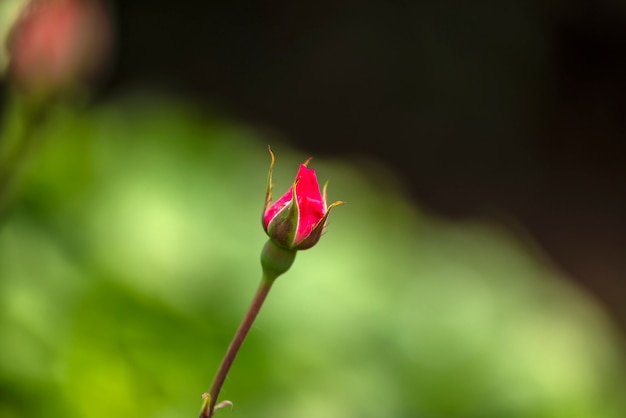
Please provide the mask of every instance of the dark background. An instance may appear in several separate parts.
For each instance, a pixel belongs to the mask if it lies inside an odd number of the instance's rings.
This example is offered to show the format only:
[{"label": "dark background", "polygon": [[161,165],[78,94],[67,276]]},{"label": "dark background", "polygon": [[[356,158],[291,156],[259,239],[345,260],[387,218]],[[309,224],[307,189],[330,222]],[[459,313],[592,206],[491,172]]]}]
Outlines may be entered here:
[{"label": "dark background", "polygon": [[116,59],[101,90],[102,100],[138,87],[169,91],[225,112],[316,157],[341,157],[363,164],[382,162],[398,175],[399,183],[418,204],[451,218],[482,216],[509,217],[522,224],[561,268],[605,303],[626,330],[626,167],[624,163],[626,126],[626,4],[621,1],[494,1],[279,1],[174,2],[153,0],[112,2],[118,38]]}]

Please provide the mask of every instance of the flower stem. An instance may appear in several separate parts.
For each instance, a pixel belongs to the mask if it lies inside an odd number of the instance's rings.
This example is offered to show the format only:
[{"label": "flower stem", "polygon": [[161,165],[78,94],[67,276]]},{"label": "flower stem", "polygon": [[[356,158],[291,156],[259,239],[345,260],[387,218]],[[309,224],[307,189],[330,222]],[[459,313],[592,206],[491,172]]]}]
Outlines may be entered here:
[{"label": "flower stem", "polygon": [[37,131],[43,123],[46,116],[46,107],[44,102],[24,100],[14,94],[10,94],[5,104],[7,113],[3,116],[2,125],[6,125],[0,133],[0,219],[7,209],[11,195],[12,190],[16,185],[20,170],[33,150],[37,140]]},{"label": "flower stem", "polygon": [[209,402],[205,404],[200,414],[200,418],[210,418],[213,416],[216,402],[223,384],[235,358],[247,335],[265,300],[270,290],[274,280],[264,277],[261,282],[247,311],[228,348],[215,377],[209,392]]}]

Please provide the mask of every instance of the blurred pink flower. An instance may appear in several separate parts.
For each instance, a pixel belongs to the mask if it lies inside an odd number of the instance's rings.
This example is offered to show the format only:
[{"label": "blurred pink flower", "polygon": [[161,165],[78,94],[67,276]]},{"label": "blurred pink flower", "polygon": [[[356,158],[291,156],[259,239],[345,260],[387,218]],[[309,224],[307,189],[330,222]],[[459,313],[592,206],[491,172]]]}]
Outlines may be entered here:
[{"label": "blurred pink flower", "polygon": [[17,85],[27,91],[56,90],[83,82],[96,75],[103,65],[110,52],[112,40],[112,33],[109,19],[102,3],[97,0],[32,0],[27,3],[12,29],[8,40],[9,56],[9,74]]}]

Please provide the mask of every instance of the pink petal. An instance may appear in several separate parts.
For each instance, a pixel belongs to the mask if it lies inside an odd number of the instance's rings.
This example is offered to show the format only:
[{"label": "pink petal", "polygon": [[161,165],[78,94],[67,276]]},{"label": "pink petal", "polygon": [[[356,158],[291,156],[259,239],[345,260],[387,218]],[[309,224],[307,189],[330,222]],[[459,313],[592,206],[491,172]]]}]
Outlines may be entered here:
[{"label": "pink petal", "polygon": [[290,189],[278,200],[268,208],[264,215],[263,220],[264,227],[266,230],[270,222],[283,208],[289,204],[292,198],[292,193]]},{"label": "pink petal", "polygon": [[324,216],[325,210],[325,205],[319,186],[314,169],[308,169],[305,165],[301,165],[296,180],[296,194],[299,211],[299,220],[294,243],[295,245],[310,235],[313,229]]}]

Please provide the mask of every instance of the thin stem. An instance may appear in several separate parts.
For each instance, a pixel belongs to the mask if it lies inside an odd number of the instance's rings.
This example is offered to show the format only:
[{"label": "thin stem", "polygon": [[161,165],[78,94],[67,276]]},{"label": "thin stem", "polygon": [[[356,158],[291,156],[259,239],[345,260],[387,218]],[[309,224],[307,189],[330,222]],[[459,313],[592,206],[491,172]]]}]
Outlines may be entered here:
[{"label": "thin stem", "polygon": [[[5,129],[0,138],[0,179],[0,219],[10,200],[11,188],[15,186],[19,172],[29,155],[35,145],[37,138],[37,130],[43,122],[46,108],[44,103],[35,102],[31,103],[21,103],[18,97],[10,97],[6,104],[7,112],[14,112],[20,120],[21,125],[15,138],[8,138],[9,130]],[[9,125],[9,114],[4,115],[4,123]]]},{"label": "thin stem", "polygon": [[235,358],[264,302],[270,290],[274,280],[268,280],[264,277],[256,292],[249,308],[234,336],[220,365],[209,392],[209,401],[201,411],[200,418],[212,418],[216,402],[223,384]]},{"label": "thin stem", "polygon": [[6,161],[2,162],[0,169],[0,212],[5,208],[10,194],[10,190],[14,183],[21,165],[24,161],[33,143],[33,137],[30,125],[26,130],[13,151],[9,156]]}]

